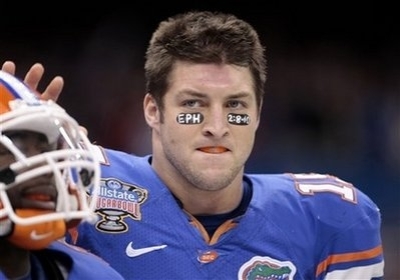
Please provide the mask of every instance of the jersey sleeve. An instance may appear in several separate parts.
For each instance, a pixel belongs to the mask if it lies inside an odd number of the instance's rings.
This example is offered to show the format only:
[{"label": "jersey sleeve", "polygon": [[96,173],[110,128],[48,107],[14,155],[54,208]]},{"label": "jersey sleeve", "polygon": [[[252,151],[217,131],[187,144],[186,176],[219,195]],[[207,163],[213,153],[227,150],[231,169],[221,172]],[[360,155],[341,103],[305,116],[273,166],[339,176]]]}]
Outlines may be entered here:
[{"label": "jersey sleeve", "polygon": [[292,174],[297,191],[305,198],[303,202],[313,215],[315,221],[316,237],[320,246],[316,258],[318,262],[316,269],[316,279],[381,279],[383,275],[384,262],[381,235],[381,212],[377,205],[365,194],[351,184],[331,175],[311,174]]}]

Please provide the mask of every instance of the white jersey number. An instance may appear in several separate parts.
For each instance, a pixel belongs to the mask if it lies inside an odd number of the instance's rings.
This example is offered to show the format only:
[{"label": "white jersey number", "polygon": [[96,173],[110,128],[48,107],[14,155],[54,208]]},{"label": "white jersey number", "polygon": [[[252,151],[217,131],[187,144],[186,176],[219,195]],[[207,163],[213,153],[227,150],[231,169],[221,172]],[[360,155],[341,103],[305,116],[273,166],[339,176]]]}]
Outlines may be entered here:
[{"label": "white jersey number", "polygon": [[309,173],[311,174],[291,174],[295,181],[296,187],[299,192],[305,195],[313,195],[319,192],[329,192],[334,193],[340,195],[342,199],[353,203],[357,202],[356,194],[355,193],[355,189],[353,185],[334,176],[328,175]]}]

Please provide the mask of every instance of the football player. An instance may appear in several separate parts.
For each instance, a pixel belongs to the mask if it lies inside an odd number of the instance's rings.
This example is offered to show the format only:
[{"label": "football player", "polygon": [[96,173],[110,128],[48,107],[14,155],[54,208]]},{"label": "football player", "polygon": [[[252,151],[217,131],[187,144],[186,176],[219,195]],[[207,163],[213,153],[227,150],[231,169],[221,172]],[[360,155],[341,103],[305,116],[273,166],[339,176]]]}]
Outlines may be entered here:
[{"label": "football player", "polygon": [[104,258],[125,277],[132,279],[383,279],[384,261],[380,231],[381,215],[378,207],[369,197],[351,184],[329,174],[245,174],[245,164],[252,151],[261,113],[266,77],[266,58],[258,34],[250,24],[231,14],[195,11],[174,16],[162,21],[153,34],[146,53],[145,72],[147,91],[143,103],[145,120],[151,129],[152,154],[140,156],[98,147],[102,160],[102,177],[96,211],[101,219],[95,224],[82,224],[68,234],[67,241],[86,248]]},{"label": "football player", "polygon": [[[80,223],[93,223],[96,219],[93,211],[99,187],[100,171],[99,163],[85,134],[74,119],[69,116],[62,108],[52,101],[40,101],[37,97],[25,84],[6,72],[0,71],[0,279],[121,279],[123,278],[102,259],[78,247],[65,243],[62,239],[68,229]],[[93,194],[89,200],[88,191]]]}]

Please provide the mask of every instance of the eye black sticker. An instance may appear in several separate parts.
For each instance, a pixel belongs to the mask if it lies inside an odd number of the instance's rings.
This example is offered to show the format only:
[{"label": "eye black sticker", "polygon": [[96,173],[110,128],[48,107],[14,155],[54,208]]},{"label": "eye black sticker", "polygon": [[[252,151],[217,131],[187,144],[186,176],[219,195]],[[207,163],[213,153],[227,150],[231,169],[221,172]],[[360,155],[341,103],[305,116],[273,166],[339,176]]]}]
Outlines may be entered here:
[{"label": "eye black sticker", "polygon": [[180,124],[199,124],[204,121],[204,116],[200,113],[180,113],[176,118],[177,122]]},{"label": "eye black sticker", "polygon": [[[203,114],[199,113],[181,113],[176,117],[176,121],[180,124],[199,124],[203,122],[204,118]],[[250,116],[246,114],[238,114],[230,113],[227,115],[227,119],[230,124],[237,125],[249,125],[250,123]]]},{"label": "eye black sticker", "polygon": [[246,114],[239,114],[229,113],[227,116],[228,121],[230,124],[237,125],[249,125],[250,123],[250,116]]}]

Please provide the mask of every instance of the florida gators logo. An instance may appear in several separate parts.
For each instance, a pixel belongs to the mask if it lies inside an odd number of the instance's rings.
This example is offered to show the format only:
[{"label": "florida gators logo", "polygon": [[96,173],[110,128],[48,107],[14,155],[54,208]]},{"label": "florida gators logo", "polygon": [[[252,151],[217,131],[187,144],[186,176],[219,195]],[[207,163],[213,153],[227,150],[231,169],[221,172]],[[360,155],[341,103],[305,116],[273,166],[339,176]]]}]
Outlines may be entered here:
[{"label": "florida gators logo", "polygon": [[264,257],[256,256],[251,259],[247,262],[241,266],[238,275],[238,280],[255,280],[259,279],[278,280],[292,280],[296,272],[296,268],[291,262],[287,261],[279,261],[275,259],[268,257]]}]

